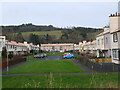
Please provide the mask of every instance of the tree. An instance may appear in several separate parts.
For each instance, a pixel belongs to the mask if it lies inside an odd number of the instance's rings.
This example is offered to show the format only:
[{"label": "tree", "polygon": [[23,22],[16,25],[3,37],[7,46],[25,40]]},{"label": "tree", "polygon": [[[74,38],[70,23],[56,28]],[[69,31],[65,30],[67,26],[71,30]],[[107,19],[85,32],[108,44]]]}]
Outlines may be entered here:
[{"label": "tree", "polygon": [[22,33],[18,33],[15,39],[17,40],[15,41],[21,42],[25,41],[22,35]]},{"label": "tree", "polygon": [[29,38],[29,42],[33,43],[34,44],[39,44],[40,43],[39,38],[39,36],[34,34],[30,34]]}]

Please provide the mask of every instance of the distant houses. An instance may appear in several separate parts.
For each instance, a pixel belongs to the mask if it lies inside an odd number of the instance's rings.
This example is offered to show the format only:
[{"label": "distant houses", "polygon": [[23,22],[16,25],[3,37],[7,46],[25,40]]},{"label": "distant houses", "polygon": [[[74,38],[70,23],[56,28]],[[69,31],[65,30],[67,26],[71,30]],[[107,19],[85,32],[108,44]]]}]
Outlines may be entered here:
[{"label": "distant houses", "polygon": [[[60,44],[41,44],[41,50],[48,51],[67,51],[74,50],[74,43],[69,43],[65,44],[67,43],[64,43]],[[79,51],[79,48],[78,49]]]},{"label": "distant houses", "polygon": [[13,53],[15,55],[19,54],[22,55],[28,52],[30,52],[30,50],[36,50],[36,52],[38,52],[40,48],[40,46],[38,45],[33,45],[32,43],[28,44],[27,42],[22,43],[18,42],[18,43],[14,41],[11,41],[5,40],[5,36],[0,36],[0,57],[2,52],[3,47],[7,47],[6,48],[8,51],[8,53]]}]

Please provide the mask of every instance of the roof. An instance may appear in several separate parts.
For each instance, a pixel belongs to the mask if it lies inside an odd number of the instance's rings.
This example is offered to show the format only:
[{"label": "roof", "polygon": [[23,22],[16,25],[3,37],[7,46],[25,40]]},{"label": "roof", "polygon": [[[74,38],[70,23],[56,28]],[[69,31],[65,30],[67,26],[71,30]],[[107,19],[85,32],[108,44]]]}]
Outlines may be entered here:
[{"label": "roof", "polygon": [[103,34],[105,34],[110,33],[110,29],[108,29],[104,31]]},{"label": "roof", "polygon": [[110,33],[120,32],[120,26],[119,28],[112,32]]},{"label": "roof", "polygon": [[70,44],[41,44],[41,46],[73,46],[75,44],[72,43],[68,43]]},{"label": "roof", "polygon": [[96,36],[98,37],[100,36],[103,35],[103,32],[99,34]]},{"label": "roof", "polygon": [[0,36],[0,38],[5,38],[5,36]]},{"label": "roof", "polygon": [[87,42],[84,46],[96,44],[96,40],[95,40],[91,42]]},{"label": "roof", "polygon": [[96,44],[96,40],[95,40],[91,42],[93,43],[91,44]]},{"label": "roof", "polygon": [[[10,43],[7,39],[5,42],[6,46],[8,44],[9,45],[13,45],[18,46],[27,47],[22,43],[17,43],[14,41],[10,41]],[[8,42],[7,43],[7,41],[8,41]]]},{"label": "roof", "polygon": [[22,43],[18,43],[18,46],[26,47],[27,46]]},{"label": "roof", "polygon": [[84,46],[92,44],[91,43],[91,42],[87,42]]}]

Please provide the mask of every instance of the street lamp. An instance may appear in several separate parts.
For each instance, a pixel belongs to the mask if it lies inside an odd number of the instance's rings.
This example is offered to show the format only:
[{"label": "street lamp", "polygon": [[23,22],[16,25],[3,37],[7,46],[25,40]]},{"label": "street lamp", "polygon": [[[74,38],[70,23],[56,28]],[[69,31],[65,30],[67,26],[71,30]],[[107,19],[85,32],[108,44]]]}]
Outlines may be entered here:
[{"label": "street lamp", "polygon": [[9,70],[8,65],[8,39],[7,42],[7,75],[8,73],[8,68]]},{"label": "street lamp", "polygon": [[33,57],[34,55],[34,46],[33,48]]}]

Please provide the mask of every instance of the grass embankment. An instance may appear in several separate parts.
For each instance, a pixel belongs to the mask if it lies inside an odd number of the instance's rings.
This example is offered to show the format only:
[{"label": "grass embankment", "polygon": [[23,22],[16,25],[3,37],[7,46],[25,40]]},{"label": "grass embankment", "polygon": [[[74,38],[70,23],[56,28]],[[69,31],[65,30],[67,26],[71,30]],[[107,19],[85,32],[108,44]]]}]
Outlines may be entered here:
[{"label": "grass embankment", "polygon": [[[63,33],[59,30],[54,30],[56,31],[41,31],[29,32],[21,32],[23,36],[29,36],[30,34],[41,35],[48,35],[46,34],[50,35],[53,35],[57,37],[58,38],[60,38],[62,34]],[[17,35],[17,33],[12,33],[12,35]]]},{"label": "grass embankment", "polygon": [[2,78],[3,80],[2,82],[3,88],[117,88],[118,86],[118,74],[92,74],[94,75],[90,74],[86,74],[82,75],[52,75],[36,76],[5,76]]},{"label": "grass embankment", "polygon": [[[11,74],[22,74],[31,73],[29,74],[33,73],[37,73],[35,74],[40,73],[51,73],[49,72],[54,73],[76,73],[85,72],[73,63],[70,61],[30,61],[32,62],[28,62],[12,69],[10,69],[8,73]],[[4,75],[6,72],[3,72]]]},{"label": "grass embankment", "polygon": [[62,53],[58,52],[46,52],[47,56],[61,56],[65,53],[67,52],[60,52]]}]

